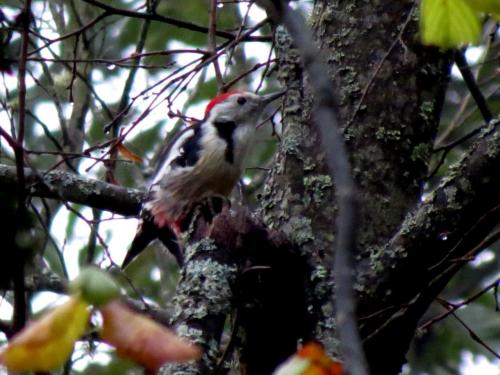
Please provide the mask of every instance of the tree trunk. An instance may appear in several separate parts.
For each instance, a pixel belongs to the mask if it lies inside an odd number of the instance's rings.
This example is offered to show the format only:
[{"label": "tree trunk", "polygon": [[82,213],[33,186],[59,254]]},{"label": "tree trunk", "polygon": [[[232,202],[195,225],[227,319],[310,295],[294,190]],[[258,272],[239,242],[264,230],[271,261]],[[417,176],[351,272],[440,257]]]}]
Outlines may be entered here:
[{"label": "tree trunk", "polygon": [[[451,64],[450,55],[419,45],[416,40],[415,6],[412,1],[365,3],[350,1],[318,1],[315,5],[311,21],[322,59],[329,66],[328,77],[336,87],[339,113],[361,201],[362,215],[358,241],[357,269],[359,273],[371,273],[377,247],[385,244],[396,232],[405,216],[419,201],[436,132]],[[287,91],[283,114],[284,132],[277,157],[264,191],[262,202],[262,217],[269,227],[283,229],[305,252],[313,254],[315,270],[312,276],[316,287],[309,292],[316,303],[317,332],[333,353],[337,351],[331,312],[331,293],[330,276],[323,269],[332,270],[333,227],[337,208],[332,202],[334,184],[327,172],[323,153],[318,152],[320,142],[313,126],[313,97],[297,51],[285,33],[278,31],[276,38],[280,61],[280,78]],[[399,372],[411,337],[407,337],[405,342],[393,342],[390,346],[404,348],[379,361],[380,354],[372,345],[367,347],[372,373],[389,374]],[[358,315],[365,316],[388,306],[373,299],[361,299]],[[363,279],[357,288],[365,298]],[[387,350],[387,343],[376,342],[378,346]]]}]

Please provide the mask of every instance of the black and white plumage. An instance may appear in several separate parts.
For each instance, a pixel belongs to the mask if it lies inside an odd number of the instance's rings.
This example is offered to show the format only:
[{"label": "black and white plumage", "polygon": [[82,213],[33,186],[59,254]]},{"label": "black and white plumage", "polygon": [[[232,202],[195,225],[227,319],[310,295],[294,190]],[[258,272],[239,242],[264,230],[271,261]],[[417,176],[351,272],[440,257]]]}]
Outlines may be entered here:
[{"label": "black and white plumage", "polygon": [[230,194],[242,172],[246,155],[251,147],[255,132],[262,113],[267,104],[281,96],[283,92],[262,96],[247,92],[236,91],[217,96],[206,106],[205,119],[181,131],[164,150],[150,184],[148,197],[143,204],[137,233],[121,267],[128,265],[152,240],[158,238],[175,255],[178,263],[182,265],[182,257],[177,238],[184,229],[183,222],[197,204],[205,200],[217,197],[226,197]]}]

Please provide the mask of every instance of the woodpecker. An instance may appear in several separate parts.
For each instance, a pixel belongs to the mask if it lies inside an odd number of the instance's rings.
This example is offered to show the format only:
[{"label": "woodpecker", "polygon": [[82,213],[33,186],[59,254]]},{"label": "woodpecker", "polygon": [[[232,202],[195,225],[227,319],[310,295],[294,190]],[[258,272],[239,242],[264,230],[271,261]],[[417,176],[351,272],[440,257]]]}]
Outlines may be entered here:
[{"label": "woodpecker", "polygon": [[137,232],[122,264],[123,269],[152,241],[157,238],[172,252],[180,266],[184,260],[177,240],[184,229],[183,225],[196,205],[209,199],[225,199],[231,192],[242,173],[245,158],[252,144],[256,128],[267,104],[282,96],[284,91],[262,96],[250,92],[232,91],[213,98],[206,107],[204,119],[188,127],[176,135],[163,151],[150,184],[147,197],[142,205]]}]

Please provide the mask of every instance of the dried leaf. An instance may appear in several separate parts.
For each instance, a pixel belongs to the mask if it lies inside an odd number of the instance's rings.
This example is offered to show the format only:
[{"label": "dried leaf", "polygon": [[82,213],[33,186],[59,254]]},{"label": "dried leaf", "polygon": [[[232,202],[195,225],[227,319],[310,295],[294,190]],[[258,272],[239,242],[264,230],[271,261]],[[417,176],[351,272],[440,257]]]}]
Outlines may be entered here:
[{"label": "dried leaf", "polygon": [[101,338],[106,342],[114,346],[121,356],[132,360],[140,364],[151,371],[155,371],[161,367],[164,363],[171,362],[185,362],[191,360],[198,359],[201,354],[200,349],[174,334],[172,331],[160,325],[152,320],[132,311],[128,307],[117,301],[113,301],[106,305],[100,310],[103,317],[103,328],[101,334]]},{"label": "dried leaf", "polygon": [[126,159],[134,162],[141,163],[143,162],[143,159],[139,156],[126,147],[122,142],[119,142],[116,146],[121,155]]}]

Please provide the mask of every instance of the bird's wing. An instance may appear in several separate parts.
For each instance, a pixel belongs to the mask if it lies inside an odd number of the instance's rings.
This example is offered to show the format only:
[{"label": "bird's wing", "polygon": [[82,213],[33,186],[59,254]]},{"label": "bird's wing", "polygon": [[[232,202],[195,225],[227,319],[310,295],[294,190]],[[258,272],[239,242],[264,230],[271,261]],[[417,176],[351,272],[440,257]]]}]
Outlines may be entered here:
[{"label": "bird's wing", "polygon": [[162,178],[169,175],[173,170],[179,167],[188,167],[194,165],[200,156],[202,131],[201,130],[201,122],[198,122],[178,133],[164,149],[161,154],[153,177],[150,185],[152,186],[159,183]]},{"label": "bird's wing", "polygon": [[[162,199],[157,199],[161,189],[160,183],[170,177],[175,178],[175,171],[194,165],[198,159],[200,151],[201,128],[199,122],[179,132],[163,150],[150,185],[150,193],[143,203],[139,219],[139,223],[136,235],[122,265],[122,268],[129,264],[150,242],[158,237],[164,244],[175,256],[180,265],[182,261],[182,256],[180,252],[180,248],[176,240],[175,229],[169,226],[174,224],[158,225],[158,211],[162,212],[165,204]],[[182,202],[176,202],[178,205]]]}]

